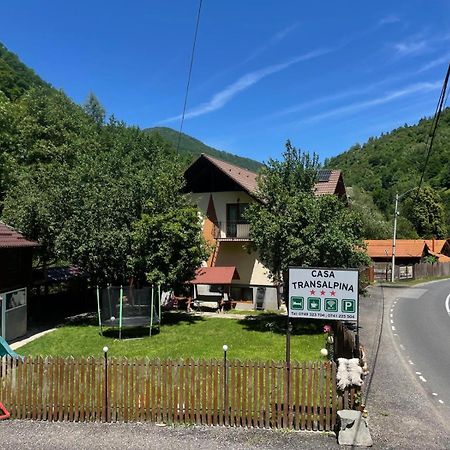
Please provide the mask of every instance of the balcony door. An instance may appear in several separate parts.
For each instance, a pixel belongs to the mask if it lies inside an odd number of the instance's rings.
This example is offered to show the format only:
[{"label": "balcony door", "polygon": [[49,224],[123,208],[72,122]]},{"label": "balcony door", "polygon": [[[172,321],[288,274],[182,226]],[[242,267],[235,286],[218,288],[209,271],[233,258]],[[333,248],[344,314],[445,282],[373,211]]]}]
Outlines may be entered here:
[{"label": "balcony door", "polygon": [[236,203],[234,204],[227,204],[227,224],[226,229],[227,237],[237,237],[237,226],[240,224],[245,224],[248,222],[244,219],[243,215],[247,207],[248,207],[248,203]]}]

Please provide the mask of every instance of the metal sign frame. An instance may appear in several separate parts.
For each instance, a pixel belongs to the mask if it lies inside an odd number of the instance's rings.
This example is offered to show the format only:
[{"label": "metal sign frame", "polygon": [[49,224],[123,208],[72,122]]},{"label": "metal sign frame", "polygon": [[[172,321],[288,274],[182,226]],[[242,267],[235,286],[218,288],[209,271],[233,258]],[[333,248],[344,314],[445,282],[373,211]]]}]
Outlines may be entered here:
[{"label": "metal sign frame", "polygon": [[[350,268],[338,268],[310,267],[290,266],[288,269],[288,290],[286,298],[287,302],[287,310],[289,318],[306,318],[316,320],[335,320],[355,322],[359,323],[359,273],[358,269]],[[306,295],[301,296],[295,295],[295,291],[292,286],[291,276],[293,270],[299,270],[311,272],[315,270],[318,271],[336,272],[340,273],[345,272],[351,272],[356,274],[356,283],[352,299],[347,299],[340,297],[336,298],[336,306],[331,310],[325,310],[325,305],[328,298],[321,295],[310,296]],[[345,300],[354,300],[356,309],[352,316],[344,311],[342,311]],[[293,315],[293,299],[297,299],[299,313]],[[313,310],[308,306],[314,306]],[[339,309],[339,299],[341,304]],[[314,305],[311,304],[314,299]]]}]

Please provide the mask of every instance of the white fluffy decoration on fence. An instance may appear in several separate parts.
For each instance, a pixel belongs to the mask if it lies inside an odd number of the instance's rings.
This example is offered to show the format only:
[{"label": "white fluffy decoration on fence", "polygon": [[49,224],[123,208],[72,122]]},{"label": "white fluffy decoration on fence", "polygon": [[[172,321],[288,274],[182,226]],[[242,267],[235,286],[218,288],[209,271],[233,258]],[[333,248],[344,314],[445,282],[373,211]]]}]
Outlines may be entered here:
[{"label": "white fluffy decoration on fence", "polygon": [[363,370],[359,364],[359,359],[357,358],[348,359],[344,358],[338,358],[337,381],[337,385],[340,390],[344,390],[346,388],[350,386],[361,386],[363,382],[362,378]]}]

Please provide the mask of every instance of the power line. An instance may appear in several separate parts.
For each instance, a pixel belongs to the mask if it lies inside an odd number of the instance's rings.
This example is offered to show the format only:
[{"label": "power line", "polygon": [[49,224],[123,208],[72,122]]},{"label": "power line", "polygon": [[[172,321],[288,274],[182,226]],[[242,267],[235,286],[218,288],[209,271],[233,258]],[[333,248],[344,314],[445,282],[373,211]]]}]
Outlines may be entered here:
[{"label": "power line", "polygon": [[194,60],[195,50],[198,32],[200,20],[200,16],[202,7],[203,0],[199,0],[199,5],[198,10],[195,30],[192,49],[189,68],[188,77],[185,94],[184,102],[179,131],[176,150],[178,154],[180,144],[185,115],[189,90],[192,71]]},{"label": "power line", "polygon": [[432,148],[440,116],[443,110],[443,106],[447,98],[446,93],[447,86],[450,74],[450,63],[447,69],[447,71],[441,91],[441,92],[436,108],[433,120],[430,127],[430,132],[427,141],[428,149],[425,162],[420,179],[420,180],[414,202],[418,202],[417,201],[428,163],[432,150]]}]

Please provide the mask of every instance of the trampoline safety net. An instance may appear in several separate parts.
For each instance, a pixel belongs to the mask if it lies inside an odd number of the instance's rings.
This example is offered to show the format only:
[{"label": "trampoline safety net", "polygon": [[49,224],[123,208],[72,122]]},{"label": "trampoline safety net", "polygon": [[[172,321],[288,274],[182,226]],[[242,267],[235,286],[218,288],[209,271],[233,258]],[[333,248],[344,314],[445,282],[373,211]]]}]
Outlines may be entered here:
[{"label": "trampoline safety net", "polygon": [[[110,286],[100,291],[100,304],[99,308],[101,325],[107,327],[141,327],[147,327],[151,325],[152,318],[152,325],[159,324],[159,319],[157,306],[159,301],[156,288],[153,293],[153,302],[152,299],[152,287],[139,288]],[[153,316],[150,312],[153,305]],[[122,322],[120,325],[120,317],[122,314]],[[121,298],[122,300],[122,309],[121,306]]]}]

